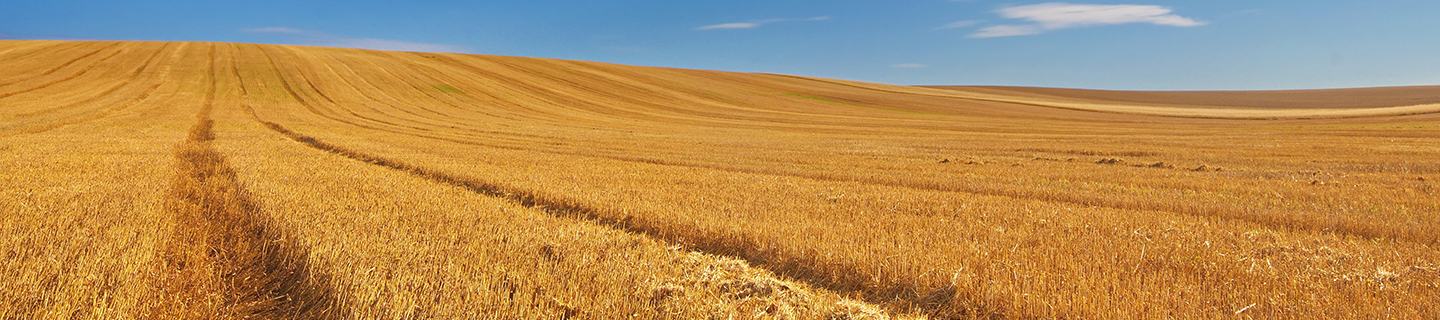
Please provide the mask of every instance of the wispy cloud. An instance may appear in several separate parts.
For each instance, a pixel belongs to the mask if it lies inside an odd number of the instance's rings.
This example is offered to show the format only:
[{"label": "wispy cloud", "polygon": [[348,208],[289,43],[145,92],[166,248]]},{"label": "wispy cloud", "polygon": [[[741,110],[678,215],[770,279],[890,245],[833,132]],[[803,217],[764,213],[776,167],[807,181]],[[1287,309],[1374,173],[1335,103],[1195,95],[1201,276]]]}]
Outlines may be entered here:
[{"label": "wispy cloud", "polygon": [[725,30],[748,29],[759,28],[764,23],[754,22],[733,22],[731,23],[724,23],[702,26],[695,29],[703,31],[716,30]]},{"label": "wispy cloud", "polygon": [[1043,28],[1035,25],[996,25],[982,28],[969,35],[974,38],[992,38],[1005,37],[1022,36],[1039,34],[1047,31]]},{"label": "wispy cloud", "polygon": [[337,36],[321,32],[289,27],[272,26],[270,27],[263,27],[242,29],[241,32],[279,35],[293,38],[301,44],[323,46],[399,51],[436,52],[466,52],[465,48],[453,45],[375,38]]},{"label": "wispy cloud", "polygon": [[819,16],[807,18],[792,18],[770,19],[751,21],[731,22],[707,25],[695,28],[695,30],[702,31],[732,30],[753,29],[776,23],[789,22],[815,22],[832,20],[830,16]]},{"label": "wispy cloud", "polygon": [[1110,5],[1061,3],[1060,2],[1005,7],[996,11],[1000,16],[1008,19],[1021,20],[1025,22],[1021,24],[1005,24],[988,26],[975,31],[970,36],[974,38],[990,38],[1032,35],[1063,29],[1094,26],[1132,24],[1147,24],[1177,27],[1198,27],[1207,23],[1175,14],[1171,8],[1154,5],[1140,5],[1128,4]]},{"label": "wispy cloud", "polygon": [[961,20],[948,23],[936,28],[936,30],[946,30],[959,29],[971,27],[979,24],[983,21],[975,20]]},{"label": "wispy cloud", "polygon": [[903,69],[918,69],[930,67],[926,64],[912,63],[902,63],[898,64],[891,65],[892,68]]}]

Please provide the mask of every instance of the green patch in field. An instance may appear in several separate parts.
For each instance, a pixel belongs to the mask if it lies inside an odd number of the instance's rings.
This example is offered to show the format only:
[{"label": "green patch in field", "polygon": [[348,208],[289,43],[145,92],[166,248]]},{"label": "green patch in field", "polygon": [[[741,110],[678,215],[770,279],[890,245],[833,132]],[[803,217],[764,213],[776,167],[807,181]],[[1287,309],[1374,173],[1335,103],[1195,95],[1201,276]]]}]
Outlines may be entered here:
[{"label": "green patch in field", "polygon": [[836,99],[828,97],[818,96],[800,93],[785,93],[784,96],[803,99],[815,101],[830,104],[848,104],[843,101]]},{"label": "green patch in field", "polygon": [[432,86],[437,90],[447,93],[458,94],[462,93],[462,91],[455,87],[447,84],[437,84]]}]

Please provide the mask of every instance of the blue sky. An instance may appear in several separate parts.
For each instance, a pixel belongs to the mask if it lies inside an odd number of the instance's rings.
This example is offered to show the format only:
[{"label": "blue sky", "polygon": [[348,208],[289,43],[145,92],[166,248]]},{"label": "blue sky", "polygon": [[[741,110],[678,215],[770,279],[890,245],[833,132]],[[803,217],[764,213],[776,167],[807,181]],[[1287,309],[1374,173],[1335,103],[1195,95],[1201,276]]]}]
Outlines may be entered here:
[{"label": "blue sky", "polygon": [[902,84],[985,84],[1127,89],[1261,89],[1440,84],[1440,0],[1332,1],[1328,0],[1088,1],[904,0],[713,0],[318,1],[0,0],[0,39],[48,39],[192,40],[304,44],[548,57],[644,65],[799,74]]}]

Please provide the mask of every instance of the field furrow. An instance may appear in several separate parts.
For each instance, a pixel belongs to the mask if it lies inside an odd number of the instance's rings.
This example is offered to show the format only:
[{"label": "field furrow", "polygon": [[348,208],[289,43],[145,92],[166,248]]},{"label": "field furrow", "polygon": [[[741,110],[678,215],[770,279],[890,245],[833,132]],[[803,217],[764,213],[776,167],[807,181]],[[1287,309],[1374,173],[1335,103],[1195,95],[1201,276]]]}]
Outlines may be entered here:
[{"label": "field furrow", "polygon": [[[231,144],[231,150],[265,150],[269,158],[249,157],[250,174],[266,179],[257,185],[265,195],[267,207],[286,207],[293,225],[312,226],[303,232],[321,261],[329,261],[339,287],[346,289],[341,301],[355,311],[353,318],[436,317],[445,318],[469,315],[507,315],[524,318],[603,318],[618,314],[644,318],[686,318],[710,316],[812,318],[841,317],[859,319],[885,318],[879,309],[787,281],[739,261],[680,250],[648,238],[576,220],[556,217],[510,202],[301,145],[256,123],[253,128],[233,128],[234,134],[248,137],[245,142]],[[303,180],[264,174],[275,170],[299,170]],[[329,201],[313,201],[299,191],[324,191]],[[417,250],[365,243],[401,243],[424,246]]]},{"label": "field furrow", "polygon": [[[35,50],[12,58],[13,61],[35,61],[31,64],[16,66],[13,73],[5,75],[7,81],[0,83],[0,87],[10,86],[49,75],[85,59],[104,52],[106,47],[114,47],[114,44],[72,43],[67,43],[70,47],[66,49],[42,50]],[[60,56],[74,50],[84,53],[52,66],[40,63],[55,62],[48,59],[26,59],[35,55]],[[37,74],[25,72],[25,67],[46,68]],[[98,49],[85,49],[88,47],[101,47]]]},{"label": "field furrow", "polygon": [[[462,188],[475,193],[508,200],[520,205],[560,217],[594,222],[617,229],[658,238],[665,242],[684,244],[689,248],[711,255],[724,256],[737,252],[746,252],[745,248],[717,247],[714,240],[690,238],[678,238],[676,234],[666,232],[653,225],[637,224],[635,220],[617,219],[581,204],[546,197],[521,190],[510,189],[494,184],[444,173],[334,145],[291,130],[279,124],[258,118],[252,109],[249,113],[268,128],[297,142],[316,149],[332,153],[359,161],[407,173],[425,179]],[[813,286],[827,288],[832,285],[831,279],[817,278],[814,273],[798,273],[790,272],[785,275],[795,276]],[[747,260],[753,263],[761,260],[756,257],[742,255],[735,258]],[[840,291],[847,294],[866,294],[867,292]]]},{"label": "field furrow", "polygon": [[[1082,192],[1078,190],[1061,191],[1046,189],[1015,187],[1009,184],[978,184],[956,183],[945,178],[925,179],[910,177],[899,178],[895,175],[856,174],[809,170],[802,168],[775,166],[764,164],[751,166],[709,161],[688,161],[674,157],[645,156],[622,151],[618,156],[590,151],[570,151],[549,146],[535,148],[535,143],[517,142],[486,142],[495,139],[476,134],[460,133],[449,135],[431,130],[384,123],[374,126],[345,122],[358,127],[441,142],[489,148],[567,156],[596,158],[643,164],[661,165],[739,173],[780,176],[832,182],[858,183],[917,190],[955,192],[977,195],[1006,197],[1018,200],[1034,200],[1091,207],[1100,207],[1121,210],[1143,210],[1201,217],[1212,217],[1250,222],[1274,229],[1321,232],[1381,240],[1397,240],[1429,245],[1440,239],[1426,226],[1393,227],[1391,223],[1377,222],[1360,217],[1346,218],[1315,219],[1313,213],[1291,208],[1266,209],[1228,202],[1203,203],[1193,200],[1198,197],[1180,192],[1169,193],[1167,189],[1185,190],[1189,188],[1165,187],[1154,196],[1139,198],[1111,198],[1112,192]],[[1034,186],[1038,183],[1024,183],[1019,186]],[[1136,170],[1148,170],[1141,165]],[[387,126],[393,129],[384,129],[377,126]]]},{"label": "field furrow", "polygon": [[333,308],[334,295],[325,275],[312,272],[307,262],[308,255],[289,233],[265,216],[243,188],[223,156],[210,145],[214,139],[213,122],[210,116],[216,90],[215,48],[210,46],[210,87],[187,139],[176,148],[176,173],[166,200],[166,211],[173,215],[176,224],[163,251],[164,266],[161,272],[161,295],[171,302],[157,306],[152,316],[167,318],[203,318],[226,319],[274,318],[326,318],[343,311]]},{"label": "field furrow", "polygon": [[[491,181],[505,181],[507,190],[542,192],[559,201],[590,206],[605,219],[644,227],[664,239],[743,257],[765,268],[810,281],[833,281],[824,287],[881,297],[900,306],[934,310],[936,315],[989,314],[1053,316],[1072,309],[1047,309],[1059,303],[1011,301],[998,294],[1011,285],[1031,288],[1039,279],[1017,278],[1000,281],[991,277],[1042,266],[1066,266],[1058,277],[1075,277],[1081,274],[1108,274],[1114,277],[1093,277],[1054,298],[1070,300],[1087,291],[1128,283],[1145,283],[1157,292],[1185,295],[1206,303],[1167,307],[1185,309],[1226,301],[1259,299],[1270,292],[1306,293],[1277,287],[1216,295],[1199,290],[1204,282],[1229,281],[1272,283],[1279,274],[1256,274],[1251,257],[1278,248],[1295,248],[1289,237],[1299,237],[1332,248],[1347,248],[1316,259],[1361,259],[1384,265],[1385,270],[1427,266],[1384,253],[1389,241],[1356,241],[1319,233],[1291,234],[1285,238],[1268,238],[1285,231],[1269,231],[1248,223],[1226,223],[1198,218],[1177,218],[1170,214],[1128,210],[1095,210],[1000,197],[963,197],[941,192],[890,193],[881,188],[741,175],[652,168],[643,165],[621,166],[603,161],[580,161],[570,157],[544,157],[531,154],[504,155],[492,150],[414,147],[402,142],[369,148],[442,167],[443,173],[484,176]],[[1308,271],[1305,259],[1292,261],[1285,271],[1320,278],[1341,274],[1365,273],[1366,267]],[[715,195],[768,193],[792,203],[755,202]],[[1081,252],[1104,259],[1083,261],[1036,254],[1043,252]],[[644,191],[646,185],[685,185],[685,195]],[[825,209],[841,207],[860,208],[861,212],[887,212],[880,220]],[[1367,291],[1362,283],[1351,283],[1335,289],[1334,294],[1383,294]],[[1436,254],[1432,249],[1399,244],[1423,262]],[[1013,252],[1011,231],[1036,229],[1049,230],[1015,233],[1026,244],[1023,251]],[[1152,241],[1171,245],[1159,256],[1147,254]],[[610,175],[590,168],[620,168],[640,175]],[[1146,225],[1161,225],[1165,241],[1156,241]],[[1150,296],[1133,298],[1155,304],[1172,296]],[[1064,240],[1043,241],[1033,238],[1047,234],[1065,235]],[[1219,242],[1241,234],[1253,235],[1240,242]],[[1424,290],[1417,296],[1383,299],[1420,299],[1435,292]],[[368,144],[389,140],[369,132]],[[954,257],[976,257],[977,261],[955,264]],[[1424,287],[1421,273],[1407,283]],[[1118,236],[1135,240],[1119,243],[1103,240]],[[552,189],[573,190],[570,194],[555,194]],[[965,272],[935,274],[948,268]],[[966,249],[952,247],[958,243],[968,243]],[[996,266],[976,268],[968,263]],[[978,257],[997,257],[995,262]]]},{"label": "field furrow", "polygon": [[[159,63],[158,58],[169,46],[161,48],[134,69],[122,80],[111,83],[107,88],[98,90],[96,94],[88,96],[76,101],[61,103],[55,106],[48,105],[54,102],[44,98],[35,103],[44,107],[36,110],[18,114],[14,125],[3,128],[10,131],[0,135],[30,134],[43,132],[65,126],[108,117],[149,99],[156,93],[168,78],[169,74],[161,74],[157,77],[142,77],[143,72],[152,71]],[[133,84],[144,85],[143,82],[152,82],[138,91],[129,87]]]},{"label": "field furrow", "polygon": [[[349,289],[334,302],[351,317],[362,318],[376,317],[455,316],[466,310],[518,315],[567,317],[582,316],[587,318],[605,314],[629,314],[642,315],[729,314],[747,317],[762,315],[811,318],[824,315],[854,318],[885,318],[878,308],[838,297],[833,293],[813,290],[749,267],[738,261],[696,253],[687,253],[644,238],[574,220],[561,219],[542,223],[566,225],[558,228],[587,233],[598,232],[597,237],[586,242],[615,240],[620,247],[597,252],[603,256],[589,257],[596,252],[568,251],[564,240],[552,240],[537,253],[509,252],[505,255],[538,254],[538,261],[552,261],[562,266],[592,260],[584,268],[572,267],[567,272],[584,273],[599,272],[596,279],[605,284],[587,289],[548,293],[537,281],[572,281],[580,279],[558,274],[561,278],[547,280],[519,277],[511,271],[503,271],[516,263],[533,263],[516,257],[493,257],[490,263],[500,263],[479,274],[455,274],[448,270],[436,270],[437,274],[424,276],[460,277],[453,281],[479,281],[476,285],[503,293],[500,300],[454,291],[480,289],[473,286],[452,287],[444,286],[423,290],[388,288],[395,279],[373,279],[377,267],[388,273],[402,271],[380,261],[372,265],[335,265],[336,287]],[[536,211],[505,218],[512,221],[502,225],[511,228],[537,223],[537,215],[546,215],[542,208],[515,203],[510,206]],[[330,254],[350,255],[354,259],[376,259],[360,246],[345,253],[328,250]],[[349,241],[344,234],[332,234],[309,247],[328,248],[324,241]],[[629,263],[659,263],[667,266],[660,269],[636,269],[622,266]],[[640,261],[608,260],[602,255],[639,255]],[[415,295],[435,297],[433,302],[403,302]],[[496,236],[515,237],[511,230],[491,233]],[[256,126],[272,134],[291,139],[263,126]],[[511,245],[497,242],[497,251]],[[456,308],[457,301],[465,301],[466,308]],[[531,236],[556,237],[530,231]],[[383,290],[386,294],[372,295],[370,290]],[[483,199],[495,194],[473,194]],[[292,103],[304,102],[294,94]],[[356,159],[371,164],[376,159]],[[247,81],[236,74],[236,82]],[[467,241],[496,241],[482,238]],[[242,99],[252,93],[240,92]],[[415,235],[389,234],[385,237]],[[645,273],[630,274],[640,270],[649,270]],[[319,178],[325,180],[345,176]],[[319,252],[311,257],[327,255]],[[421,178],[428,183],[438,182]],[[441,181],[437,185],[450,185]]]},{"label": "field furrow", "polygon": [[[94,65],[102,65],[111,59],[127,51],[122,48],[116,48],[100,58],[89,66],[76,68],[78,72],[55,79],[47,80],[30,80],[20,81],[31,85],[18,89],[9,90],[0,94],[0,99],[8,98],[17,95],[44,89],[48,87],[84,76],[95,70],[103,70],[103,68],[95,68]],[[78,61],[91,56],[87,55],[75,60],[57,67],[46,72],[38,77],[50,76],[54,71],[62,69],[69,66],[74,62]],[[95,53],[103,52],[108,50],[97,50]]]}]

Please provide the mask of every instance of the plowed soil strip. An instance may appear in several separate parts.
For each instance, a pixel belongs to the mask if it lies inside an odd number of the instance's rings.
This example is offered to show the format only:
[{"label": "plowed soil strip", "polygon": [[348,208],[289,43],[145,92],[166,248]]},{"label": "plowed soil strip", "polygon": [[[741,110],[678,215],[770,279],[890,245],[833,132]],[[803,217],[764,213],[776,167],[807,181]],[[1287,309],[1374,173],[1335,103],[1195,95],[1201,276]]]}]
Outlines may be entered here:
[{"label": "plowed soil strip", "polygon": [[[404,172],[421,178],[462,188],[478,194],[505,199],[552,215],[589,221],[609,227],[651,237],[664,242],[683,245],[689,250],[748,261],[753,265],[810,285],[846,295],[854,295],[872,304],[894,308],[891,312],[936,308],[956,293],[950,291],[920,293],[909,287],[876,288],[859,285],[860,279],[839,279],[830,271],[817,269],[814,264],[767,256],[742,239],[721,239],[667,231],[664,226],[616,216],[582,204],[548,197],[469,178],[441,172],[328,143],[291,130],[282,125],[260,119],[251,108],[251,116],[270,129],[306,146],[371,164]],[[860,277],[863,273],[859,270],[838,273]],[[940,318],[959,315],[931,314]]]},{"label": "plowed soil strip", "polygon": [[222,155],[211,146],[213,121],[207,116],[211,107],[206,103],[187,139],[176,149],[177,171],[164,208],[177,219],[170,243],[163,250],[164,267],[160,291],[165,301],[157,304],[153,314],[160,318],[187,319],[296,319],[337,318],[344,314],[334,308],[337,304],[327,276],[309,268],[306,249],[260,210],[259,206],[251,199]]}]

